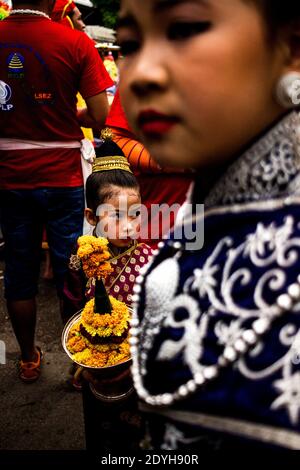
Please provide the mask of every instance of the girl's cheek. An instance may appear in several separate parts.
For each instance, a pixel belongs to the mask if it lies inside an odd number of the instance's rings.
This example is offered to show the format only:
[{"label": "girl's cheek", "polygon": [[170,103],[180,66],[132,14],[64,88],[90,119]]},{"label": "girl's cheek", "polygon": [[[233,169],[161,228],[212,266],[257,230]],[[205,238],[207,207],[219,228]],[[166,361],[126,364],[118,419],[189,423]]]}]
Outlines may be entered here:
[{"label": "girl's cheek", "polygon": [[136,238],[138,238],[141,230],[141,227],[140,222],[134,227],[133,234]]},{"label": "girl's cheek", "polygon": [[109,231],[110,225],[106,217],[103,218],[99,219],[98,223],[97,224],[95,232],[98,237],[103,237],[108,238],[109,236]]}]

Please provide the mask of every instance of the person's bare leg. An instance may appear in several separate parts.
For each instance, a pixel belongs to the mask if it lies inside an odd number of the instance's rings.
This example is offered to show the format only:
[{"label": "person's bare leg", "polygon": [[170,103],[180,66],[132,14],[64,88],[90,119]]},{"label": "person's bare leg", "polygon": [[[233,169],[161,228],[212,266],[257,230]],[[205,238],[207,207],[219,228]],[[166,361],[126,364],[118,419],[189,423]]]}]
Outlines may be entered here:
[{"label": "person's bare leg", "polygon": [[21,357],[23,361],[35,361],[37,358],[37,353],[34,342],[36,321],[36,303],[34,297],[33,299],[16,301],[7,301],[7,308],[15,335],[20,347],[21,353]]},{"label": "person's bare leg", "polygon": [[53,272],[51,260],[49,249],[46,249],[45,252],[45,265],[43,275],[42,274],[43,279],[48,280],[52,280],[53,278]]}]

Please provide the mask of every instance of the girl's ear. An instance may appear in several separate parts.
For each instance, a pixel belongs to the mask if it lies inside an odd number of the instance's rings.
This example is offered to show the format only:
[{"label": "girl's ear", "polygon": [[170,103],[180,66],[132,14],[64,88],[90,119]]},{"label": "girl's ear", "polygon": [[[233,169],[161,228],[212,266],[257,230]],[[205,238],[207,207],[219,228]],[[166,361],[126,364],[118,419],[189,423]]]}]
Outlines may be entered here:
[{"label": "girl's ear", "polygon": [[96,226],[97,222],[97,218],[94,214],[93,210],[88,208],[86,208],[85,211],[85,215],[87,222],[91,225]]},{"label": "girl's ear", "polygon": [[300,72],[300,21],[296,21],[290,25],[284,32],[284,41],[286,45],[286,51],[287,51],[286,55],[285,68],[286,66],[285,72],[294,71]]},{"label": "girl's ear", "polygon": [[295,24],[293,32],[291,39],[291,46],[290,44],[291,52],[291,56],[293,63],[293,68],[299,72],[300,72],[300,23],[298,20],[297,24]]}]

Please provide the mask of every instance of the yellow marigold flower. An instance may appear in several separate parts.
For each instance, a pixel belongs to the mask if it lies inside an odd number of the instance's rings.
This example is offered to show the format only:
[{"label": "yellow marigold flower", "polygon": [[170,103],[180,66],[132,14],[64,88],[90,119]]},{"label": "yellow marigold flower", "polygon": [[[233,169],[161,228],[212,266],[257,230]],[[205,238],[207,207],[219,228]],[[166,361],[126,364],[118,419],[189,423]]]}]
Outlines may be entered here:
[{"label": "yellow marigold flower", "polygon": [[84,258],[93,253],[94,251],[93,247],[90,245],[79,246],[77,253],[80,258]]},{"label": "yellow marigold flower", "polygon": [[90,245],[95,249],[96,248],[106,248],[108,244],[108,240],[106,238],[102,237],[95,237],[91,235],[84,235],[78,238],[78,244],[79,246]]},{"label": "yellow marigold flower", "polygon": [[98,367],[98,368],[116,365],[130,359],[130,348],[127,334],[125,339],[120,343],[97,344],[95,345],[91,344],[88,339],[81,335],[79,326],[83,325],[87,332],[93,336],[97,334],[103,337],[110,337],[111,335],[120,336],[127,330],[129,330],[129,324],[130,316],[128,308],[124,303],[117,300],[110,296],[110,300],[112,305],[112,313],[102,315],[93,313],[94,305],[94,299],[87,302],[80,319],[70,330],[67,346],[72,355],[73,360],[88,367]]},{"label": "yellow marigold flower", "polygon": [[109,353],[112,351],[119,349],[123,343],[119,344],[114,343],[102,344],[98,344],[94,345],[89,342],[87,338],[83,337],[84,341],[85,341],[86,345],[89,349],[93,349],[99,352],[105,352]]},{"label": "yellow marigold flower", "polygon": [[70,351],[70,352],[75,353],[83,351],[86,347],[86,345],[81,336],[72,336],[68,341],[67,346]]},{"label": "yellow marigold flower", "polygon": [[93,236],[87,235],[78,238],[78,246],[77,254],[82,262],[83,269],[87,277],[89,278],[93,277],[99,279],[103,278],[105,279],[113,270],[107,260],[111,257],[108,248],[108,240],[104,238],[98,238]]},{"label": "yellow marigold flower", "polygon": [[119,301],[111,296],[109,296],[112,307],[112,314],[100,314],[94,313],[94,298],[88,301],[82,313],[82,317],[81,319],[82,323],[89,333],[94,336],[97,334],[106,337],[111,335],[120,336],[124,333],[125,330],[129,328],[130,314],[128,308],[125,303]]},{"label": "yellow marigold flower", "polygon": [[125,361],[130,358],[129,348],[128,351],[121,348],[121,344],[116,350],[99,350],[91,344],[90,347],[86,347],[83,351],[76,352],[72,357],[74,361],[87,366],[94,367],[102,368],[103,367],[112,366]]},{"label": "yellow marigold flower", "polygon": [[[94,299],[90,300],[85,306],[80,319],[70,330],[67,345],[74,361],[83,365],[98,368],[115,365],[130,359],[130,351],[128,337],[130,315],[129,310],[125,303],[121,302],[110,296],[110,300],[113,312],[105,314],[99,314],[94,312]],[[107,239],[86,235],[78,238],[78,249],[77,253],[85,273],[88,278],[105,279],[113,270],[109,262],[110,256]],[[125,337],[121,343],[91,344],[87,338],[81,334],[81,329],[82,325],[93,338],[97,335],[103,338],[108,338],[112,336]]]},{"label": "yellow marigold flower", "polygon": [[81,322],[79,321],[74,324],[73,325],[70,330],[70,336],[74,336],[77,335],[77,334],[80,330],[80,324]]}]

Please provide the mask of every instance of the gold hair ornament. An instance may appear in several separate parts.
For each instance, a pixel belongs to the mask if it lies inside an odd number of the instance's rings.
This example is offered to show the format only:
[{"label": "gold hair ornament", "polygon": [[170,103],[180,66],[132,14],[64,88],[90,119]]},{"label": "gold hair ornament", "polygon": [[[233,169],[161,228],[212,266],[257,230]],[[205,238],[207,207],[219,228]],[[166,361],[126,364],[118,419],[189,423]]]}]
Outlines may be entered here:
[{"label": "gold hair ornament", "polygon": [[126,157],[120,156],[105,156],[107,157],[102,157],[96,158],[93,165],[92,170],[93,173],[98,172],[112,170],[121,170],[126,171],[130,173],[132,173],[129,163]]},{"label": "gold hair ornament", "polygon": [[102,128],[101,134],[100,136],[102,140],[107,141],[112,140],[113,138],[113,134],[112,130],[108,127],[107,127],[103,129]]}]

